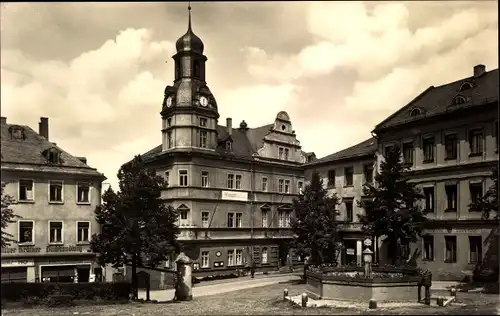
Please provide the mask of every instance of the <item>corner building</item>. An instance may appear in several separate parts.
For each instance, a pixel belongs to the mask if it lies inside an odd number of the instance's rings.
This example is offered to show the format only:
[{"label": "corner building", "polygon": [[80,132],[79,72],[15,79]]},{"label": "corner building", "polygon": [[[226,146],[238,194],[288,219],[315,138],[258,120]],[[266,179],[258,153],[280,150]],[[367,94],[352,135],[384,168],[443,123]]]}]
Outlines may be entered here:
[{"label": "corner building", "polygon": [[94,215],[95,208],[101,204],[101,184],[105,176],[89,166],[86,158],[73,156],[49,140],[49,125],[48,118],[41,118],[38,134],[28,126],[8,123],[7,118],[1,117],[1,174],[2,182],[7,184],[4,191],[14,199],[10,208],[21,218],[16,218],[5,230],[14,241],[7,247],[1,249],[1,282],[88,282],[94,280],[98,281],[103,279],[103,269],[95,261],[95,254],[89,248],[91,235],[100,231]]},{"label": "corner building", "polygon": [[303,165],[311,155],[303,152],[294,132],[290,118],[286,112],[279,112],[271,124],[250,129],[244,121],[235,127],[229,117],[224,127],[218,124],[219,116],[216,99],[206,83],[206,67],[207,57],[203,55],[204,43],[192,32],[190,16],[188,30],[176,43],[177,53],[173,56],[175,68],[174,84],[165,88],[161,113],[162,125],[162,144],[144,154],[143,158],[149,167],[153,168],[166,179],[168,186],[162,193],[162,198],[179,211],[179,225],[181,232],[179,238],[185,246],[185,252],[194,262],[194,276],[232,273],[250,264],[253,259],[258,270],[265,271],[274,269],[285,264],[289,250],[287,245],[293,236],[289,224],[292,208],[292,201],[300,192],[303,185]]},{"label": "corner building", "polygon": [[476,266],[482,262],[494,269],[498,269],[498,245],[492,244],[491,237],[498,228],[498,221],[492,218],[483,219],[481,213],[469,211],[469,204],[485,193],[492,184],[491,169],[498,164],[498,69],[487,72],[484,65],[478,65],[473,68],[472,76],[436,87],[432,86],[424,91],[408,104],[376,126],[374,132],[378,141],[378,166],[387,147],[397,144],[402,148],[403,161],[412,169],[407,173],[410,181],[417,183],[426,197],[422,200],[422,208],[428,211],[429,224],[422,238],[415,246],[422,251],[419,265],[432,271],[434,280],[459,280],[471,276]]}]

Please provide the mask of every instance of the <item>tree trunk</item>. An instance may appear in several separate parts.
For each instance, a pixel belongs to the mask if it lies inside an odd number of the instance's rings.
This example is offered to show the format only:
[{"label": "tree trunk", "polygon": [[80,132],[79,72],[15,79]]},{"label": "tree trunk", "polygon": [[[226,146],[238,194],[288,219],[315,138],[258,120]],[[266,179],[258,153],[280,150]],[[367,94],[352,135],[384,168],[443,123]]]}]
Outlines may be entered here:
[{"label": "tree trunk", "polygon": [[132,283],[133,299],[138,299],[138,293],[137,266],[137,258],[135,254],[133,254],[132,257]]}]

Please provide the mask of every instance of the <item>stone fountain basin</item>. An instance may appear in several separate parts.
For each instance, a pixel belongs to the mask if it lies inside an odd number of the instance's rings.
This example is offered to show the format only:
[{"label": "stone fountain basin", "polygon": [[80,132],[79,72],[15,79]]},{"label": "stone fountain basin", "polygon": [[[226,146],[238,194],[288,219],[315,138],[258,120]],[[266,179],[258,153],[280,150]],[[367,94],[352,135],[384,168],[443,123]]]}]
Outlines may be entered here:
[{"label": "stone fountain basin", "polygon": [[359,278],[355,278],[355,273],[348,272],[343,275],[331,275],[307,271],[307,282],[306,293],[312,298],[316,300],[321,299],[360,302],[367,302],[372,299],[378,302],[418,302],[419,283],[422,277],[416,276],[387,277],[389,278],[377,277],[369,279]]}]

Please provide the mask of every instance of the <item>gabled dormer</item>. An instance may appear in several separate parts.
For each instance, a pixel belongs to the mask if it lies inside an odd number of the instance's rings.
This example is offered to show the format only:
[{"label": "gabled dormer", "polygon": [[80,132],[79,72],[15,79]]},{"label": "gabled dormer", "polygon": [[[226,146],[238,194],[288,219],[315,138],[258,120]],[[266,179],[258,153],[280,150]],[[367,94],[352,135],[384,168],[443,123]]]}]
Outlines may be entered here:
[{"label": "gabled dormer", "polygon": [[45,158],[49,164],[61,164],[62,162],[61,156],[61,152],[58,148],[54,147],[50,147],[52,148],[47,149],[42,152],[42,154]]},{"label": "gabled dormer", "polygon": [[226,138],[219,140],[218,145],[219,149],[220,149],[227,152],[232,152],[233,150],[233,144],[234,142],[232,137],[230,136],[232,135],[228,135]]}]

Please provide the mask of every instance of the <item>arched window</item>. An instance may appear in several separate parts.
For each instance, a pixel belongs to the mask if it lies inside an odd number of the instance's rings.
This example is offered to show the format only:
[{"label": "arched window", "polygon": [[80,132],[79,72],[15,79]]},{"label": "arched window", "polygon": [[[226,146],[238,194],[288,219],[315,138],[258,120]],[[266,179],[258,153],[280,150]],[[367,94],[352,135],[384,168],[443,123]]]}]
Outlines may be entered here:
[{"label": "arched window", "polygon": [[459,91],[463,91],[471,88],[474,86],[469,82],[465,82],[463,83],[462,83],[461,87],[460,85]]},{"label": "arched window", "polygon": [[410,113],[410,116],[414,117],[420,115],[421,113],[420,109],[416,108],[414,109],[412,109]]},{"label": "arched window", "polygon": [[196,78],[200,78],[200,61],[198,60],[194,60],[193,63],[193,76]]},{"label": "arched window", "polygon": [[268,263],[268,249],[266,247],[262,248],[262,250],[261,263],[264,264]]},{"label": "arched window", "polygon": [[458,105],[458,104],[462,104],[466,103],[466,98],[462,96],[458,96],[456,97],[455,98],[453,104]]}]

